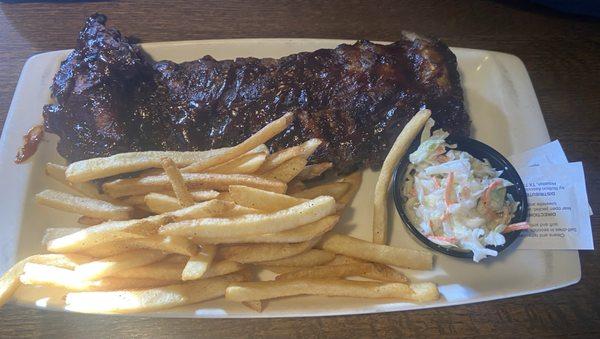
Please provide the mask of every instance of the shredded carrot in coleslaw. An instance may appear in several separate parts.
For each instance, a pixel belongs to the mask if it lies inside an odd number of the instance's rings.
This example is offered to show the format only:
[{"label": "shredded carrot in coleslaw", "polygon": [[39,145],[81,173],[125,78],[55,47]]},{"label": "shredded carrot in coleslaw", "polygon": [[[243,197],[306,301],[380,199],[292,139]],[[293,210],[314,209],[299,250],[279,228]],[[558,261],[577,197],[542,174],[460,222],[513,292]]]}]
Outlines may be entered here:
[{"label": "shredded carrot in coleslaw", "polygon": [[439,129],[432,133],[426,127],[421,138],[421,143],[417,150],[408,156],[410,161],[404,188],[405,211],[415,226],[431,241],[440,245],[455,247],[473,252],[473,260],[477,262],[488,256],[496,256],[498,251],[485,247],[489,245],[497,246],[505,244],[504,234],[508,232],[528,228],[527,222],[508,225],[519,205],[508,192],[506,188],[513,184],[499,176],[503,173],[494,169],[487,160],[480,160],[463,151],[456,150],[455,146],[445,143],[449,133]]}]

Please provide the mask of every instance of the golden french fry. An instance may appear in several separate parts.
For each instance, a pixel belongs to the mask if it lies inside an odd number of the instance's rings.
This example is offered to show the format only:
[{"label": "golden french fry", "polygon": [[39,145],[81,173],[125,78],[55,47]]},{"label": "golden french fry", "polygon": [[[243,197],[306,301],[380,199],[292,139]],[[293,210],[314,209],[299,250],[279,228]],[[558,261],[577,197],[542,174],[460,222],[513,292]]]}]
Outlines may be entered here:
[{"label": "golden french fry", "polygon": [[267,212],[274,212],[294,206],[307,201],[306,199],[296,198],[283,194],[267,191],[245,186],[235,185],[229,186],[229,192],[232,199],[236,204],[243,206],[260,210]]},{"label": "golden french fry", "polygon": [[[179,256],[172,256],[158,262],[143,266],[128,269],[114,273],[110,276],[126,278],[144,279],[167,280],[181,280],[184,267],[186,266],[189,257]],[[214,262],[210,265],[207,271],[203,274],[202,279],[211,277],[224,275],[239,271],[244,268],[244,265],[233,261],[223,260],[222,261]]]},{"label": "golden french fry", "polygon": [[231,218],[252,214],[263,214],[266,212],[252,208],[247,207],[234,204],[233,208],[215,217],[224,218]]},{"label": "golden french fry", "polygon": [[273,169],[262,174],[262,177],[270,179],[276,180],[287,183],[297,176],[303,169],[307,165],[307,160],[303,157],[295,157],[285,162],[279,166]]},{"label": "golden french fry", "polygon": [[330,162],[322,162],[324,163],[319,163],[306,166],[296,177],[299,180],[308,180],[316,178],[322,175],[326,170],[330,169],[334,165]]},{"label": "golden french fry", "polygon": [[295,116],[291,113],[286,113],[281,117],[273,121],[251,136],[236,146],[229,148],[224,152],[218,154],[212,157],[198,161],[182,169],[183,172],[199,172],[203,170],[230,160],[235,158],[249,151],[266,142],[287,128],[292,122]]},{"label": "golden french fry", "polygon": [[234,261],[228,260],[222,260],[217,262],[212,263],[202,277],[203,279],[212,277],[225,275],[242,270],[245,266],[242,264]]},{"label": "golden french fry", "polygon": [[316,240],[314,240],[304,242],[291,244],[256,244],[234,245],[219,247],[218,255],[221,258],[234,261],[241,263],[252,263],[276,260],[293,256],[309,250],[315,244]]},{"label": "golden french fry", "polygon": [[108,277],[97,280],[86,280],[81,278],[75,271],[63,268],[47,265],[31,263],[26,263],[24,267],[23,273],[20,277],[21,284],[60,287],[74,291],[101,291],[121,289],[143,288],[170,285],[177,281],[171,281],[148,279],[137,279]]},{"label": "golden french fry", "polygon": [[[127,269],[113,273],[111,277],[139,279],[171,280],[172,281],[181,280],[183,269],[186,263],[184,262],[171,262],[165,259],[148,265]],[[185,257],[186,262],[189,259]]]},{"label": "golden french fry", "polygon": [[372,269],[360,275],[370,279],[390,282],[395,282],[408,283],[409,279],[405,275],[398,271],[393,268],[383,264],[377,263],[372,263]]},{"label": "golden french fry", "polygon": [[302,157],[308,159],[314,152],[322,142],[321,140],[314,138],[310,139],[302,144],[297,146],[287,148],[279,151],[268,156],[262,166],[258,171],[260,173],[264,173],[277,167],[287,161],[295,157]]},{"label": "golden french fry", "polygon": [[182,274],[181,279],[185,281],[186,280],[193,280],[200,279],[207,271],[213,260],[217,250],[216,246],[212,245],[204,245],[201,251],[196,254],[191,256],[184,268]]},{"label": "golden french fry", "polygon": [[[163,191],[152,193],[128,196],[120,200],[129,205],[141,206],[140,205],[148,207],[150,211],[158,214],[176,210],[182,207],[172,191]],[[214,199],[219,196],[219,192],[214,190],[198,190],[194,191],[189,191],[195,202],[200,202]],[[147,199],[151,200],[148,204]]]},{"label": "golden french fry", "polygon": [[[190,190],[190,193],[196,202],[200,202],[215,199],[219,196],[219,192],[215,190]],[[172,197],[174,197],[174,193],[170,191],[165,191],[163,192],[158,192]]]},{"label": "golden french fry", "polygon": [[86,216],[81,216],[78,220],[77,222],[82,225],[88,226],[92,226],[100,224],[107,221],[108,220],[103,219],[90,217]]},{"label": "golden french fry", "polygon": [[197,237],[213,237],[217,238],[274,233],[288,230],[309,223],[319,220],[333,213],[336,207],[333,197],[319,197],[314,199],[287,209],[268,214],[255,214],[245,215],[235,218],[208,218],[184,221],[165,225],[160,227],[159,233],[166,235],[179,235]]},{"label": "golden french fry", "polygon": [[174,161],[168,158],[162,158],[161,161],[162,166],[171,184],[173,190],[176,196],[181,207],[187,207],[192,205],[195,203],[194,199],[188,190],[185,182],[183,178],[181,173],[174,162]]},{"label": "golden french fry", "polygon": [[348,205],[352,201],[359,189],[362,182],[362,171],[357,171],[339,180],[340,182],[344,182],[350,184],[350,187],[347,192],[342,195],[339,199],[336,199],[336,202],[344,206]]},{"label": "golden french fry", "polygon": [[234,204],[218,200],[211,200],[205,202],[199,203],[192,206],[175,211],[155,216],[151,216],[146,218],[123,221],[116,221],[108,222],[82,229],[76,232],[47,242],[47,249],[51,252],[74,252],[84,250],[104,243],[128,239],[141,238],[145,235],[155,232],[161,225],[167,222],[207,217],[221,214],[232,208]]},{"label": "golden french fry", "polygon": [[335,254],[327,251],[315,249],[310,250],[305,252],[294,256],[283,259],[262,262],[261,265],[276,266],[285,266],[308,267],[322,265],[334,260]]},{"label": "golden french fry", "polygon": [[69,227],[67,228],[47,228],[44,235],[42,239],[42,244],[45,245],[52,240],[56,239],[72,234],[81,230],[83,228]]},{"label": "golden french fry", "polygon": [[396,139],[384,161],[375,187],[374,202],[373,227],[373,243],[380,244],[385,244],[387,237],[387,229],[388,225],[387,206],[388,190],[394,169],[406,152],[431,115],[431,111],[427,109],[423,109],[416,114],[405,126]]},{"label": "golden french fry", "polygon": [[107,157],[94,158],[80,161],[70,164],[67,168],[65,174],[68,181],[75,183],[79,183],[126,173],[136,172],[150,168],[161,168],[161,159],[166,157],[171,159],[179,166],[185,166],[197,161],[210,158],[228,152],[230,148],[222,148],[213,150],[198,152],[183,152],[159,151],[137,152],[122,153]]},{"label": "golden french fry", "polygon": [[376,244],[349,236],[332,233],[325,234],[319,247],[328,251],[348,256],[373,262],[414,269],[432,269],[433,257],[431,253],[417,250],[393,247],[384,245]]},{"label": "golden french fry", "polygon": [[121,240],[108,242],[99,244],[91,247],[87,247],[77,252],[90,256],[97,258],[103,258],[110,257],[127,252],[134,250],[140,249],[140,247],[129,239],[124,239],[126,240]]},{"label": "golden french fry", "polygon": [[51,190],[44,190],[36,195],[36,202],[40,204],[64,211],[80,214],[91,217],[115,220],[123,220],[128,219],[133,211],[132,207],[116,205],[102,200],[82,197],[62,192]]},{"label": "golden french fry", "polygon": [[229,300],[238,302],[269,299],[289,296],[304,295],[316,295],[373,298],[392,298],[415,302],[425,302],[439,299],[439,293],[436,285],[432,283],[420,283],[407,285],[402,283],[386,283],[366,281],[357,281],[338,279],[299,279],[297,280],[287,280],[233,283],[227,288],[225,296]]},{"label": "golden french fry", "polygon": [[246,301],[242,302],[242,304],[251,309],[257,312],[262,312],[263,308],[263,301],[259,300],[255,301]]},{"label": "golden french fry", "polygon": [[162,259],[167,255],[159,251],[151,250],[132,250],[134,251],[127,252],[98,260],[80,265],[75,268],[75,272],[83,279],[91,280],[109,276],[118,271],[134,267],[143,266]]},{"label": "golden french fry", "polygon": [[106,292],[82,292],[68,293],[66,297],[66,310],[90,313],[121,313],[146,312],[178,306],[195,303],[216,298],[224,295],[226,289],[229,284],[247,279],[248,273],[240,272],[223,276],[186,282],[179,284],[149,289],[133,290],[125,290]]},{"label": "golden french fry", "polygon": [[67,180],[65,174],[67,167],[62,165],[59,165],[51,163],[47,163],[45,169],[45,174],[62,184],[73,189],[87,197],[99,200],[109,201],[107,202],[115,203],[114,199],[112,199],[108,196],[99,192],[97,185],[90,183],[73,183]]},{"label": "golden french fry", "polygon": [[321,236],[333,228],[337,223],[339,219],[339,216],[329,216],[315,222],[300,226],[296,228],[276,233],[256,235],[252,236],[231,237],[221,238],[211,238],[193,237],[192,241],[198,244],[223,244],[246,243],[294,243],[306,241]]},{"label": "golden french fry", "polygon": [[338,265],[329,265],[308,267],[292,272],[281,274],[276,277],[276,280],[312,279],[327,278],[340,278],[352,276],[360,276],[364,274],[368,271],[374,269],[373,265],[369,263],[358,263],[360,264]]},{"label": "golden french fry", "polygon": [[333,183],[329,183],[309,188],[305,190],[292,194],[293,197],[308,199],[313,199],[319,196],[332,196],[336,201],[342,197],[350,188],[350,184],[345,182],[335,182]]},{"label": "golden french fry", "polygon": [[234,174],[250,174],[256,172],[261,166],[264,162],[267,156],[267,151],[258,153],[250,152],[222,164],[211,167],[203,171],[207,173]]},{"label": "golden french fry", "polygon": [[360,276],[381,281],[408,283],[408,278],[401,273],[385,265],[377,263],[355,263],[340,265],[331,265],[329,262],[326,266],[301,267],[294,271],[286,272],[276,277],[276,280],[286,280],[310,278],[310,279],[321,278],[329,278],[355,276]]},{"label": "golden french fry", "polygon": [[43,255],[34,255],[19,261],[0,277],[0,307],[4,305],[12,296],[17,289],[21,284],[19,277],[23,274],[24,266],[28,263],[35,263],[46,264],[66,268],[73,268],[80,264],[91,261],[92,259],[86,256],[70,254],[69,255],[55,254],[47,254]]},{"label": "golden french fry", "polygon": [[361,263],[365,263],[366,261],[360,259],[354,258],[339,254],[336,254],[334,259],[326,264],[329,265],[344,265]]},{"label": "golden french fry", "polygon": [[150,249],[159,250],[168,253],[183,254],[181,255],[192,256],[197,254],[197,245],[187,238],[179,236],[171,236],[151,235],[143,238],[127,240],[136,248]]},{"label": "golden french fry", "polygon": [[[242,174],[192,173],[183,173],[182,175],[189,188],[204,189],[227,190],[230,185],[241,185],[254,187],[275,192],[282,193],[286,191],[287,187],[285,183],[252,175]],[[111,196],[116,198],[125,196],[155,192],[164,190],[170,188],[170,183],[166,175],[156,175],[146,177],[126,179],[119,179],[103,184],[103,189]]]}]

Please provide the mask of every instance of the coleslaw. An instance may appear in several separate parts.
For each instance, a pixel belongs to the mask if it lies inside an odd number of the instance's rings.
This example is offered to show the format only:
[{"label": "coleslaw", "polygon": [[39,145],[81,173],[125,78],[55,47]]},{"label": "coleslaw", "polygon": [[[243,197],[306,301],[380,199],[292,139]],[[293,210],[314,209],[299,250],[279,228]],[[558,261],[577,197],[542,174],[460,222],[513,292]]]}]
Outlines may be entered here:
[{"label": "coleslaw", "polygon": [[519,205],[507,191],[507,187],[514,185],[509,181],[501,178],[502,171],[495,170],[486,159],[480,160],[463,151],[457,150],[455,145],[450,145],[445,141],[449,134],[441,129],[430,133],[434,121],[430,120],[421,135],[421,143],[417,150],[409,155],[410,163],[407,168],[403,192],[406,214],[416,228],[432,242],[445,247],[453,247],[473,252],[473,259],[476,263],[488,256],[496,256],[498,252],[485,246],[499,246],[505,243],[504,233],[529,227],[526,222],[509,225]]}]

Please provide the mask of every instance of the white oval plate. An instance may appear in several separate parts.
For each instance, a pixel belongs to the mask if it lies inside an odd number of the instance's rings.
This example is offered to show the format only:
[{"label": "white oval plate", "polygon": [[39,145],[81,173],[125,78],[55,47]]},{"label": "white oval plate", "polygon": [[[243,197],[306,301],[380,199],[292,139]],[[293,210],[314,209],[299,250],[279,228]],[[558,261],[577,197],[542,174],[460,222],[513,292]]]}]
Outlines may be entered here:
[{"label": "white oval plate", "polygon": [[[405,272],[415,280],[431,280],[439,284],[442,297],[439,301],[418,305],[386,299],[379,300],[330,297],[296,297],[270,301],[263,313],[257,313],[239,304],[220,299],[200,304],[145,315],[161,317],[286,317],[339,315],[397,311],[463,304],[511,297],[541,292],[570,285],[579,281],[581,275],[578,251],[564,251],[516,250],[514,246],[499,257],[479,264],[436,254],[435,270],[426,272]],[[2,195],[0,232],[0,271],[4,271],[18,259],[43,251],[41,241],[45,227],[75,226],[75,216],[34,205],[33,194],[49,187],[64,189],[44,175],[44,164],[49,161],[64,163],[56,152],[56,137],[47,136],[34,157],[25,164],[17,165],[12,161],[22,142],[22,135],[32,126],[41,122],[42,106],[50,101],[49,86],[60,63],[69,51],[55,51],[34,56],[27,61],[20,77],[0,141],[0,191]],[[452,48],[457,57],[468,109],[472,121],[474,137],[492,146],[505,155],[521,152],[549,141],[548,133],[530,79],[522,62],[516,56],[495,52],[457,48]],[[166,59],[178,62],[195,59],[208,54],[218,59],[247,56],[264,57],[279,57],[298,52],[334,47],[341,43],[354,43],[352,41],[313,39],[240,39],[236,40],[209,40],[142,44],[143,49],[157,60]],[[371,238],[372,197],[377,174],[366,170],[362,186],[350,209],[345,214],[336,230],[366,239]],[[63,290],[56,289],[21,287],[14,298],[17,304],[63,311]],[[391,245],[422,248],[402,227],[394,227],[391,233]],[[393,225],[402,225],[390,198],[389,209]]]}]

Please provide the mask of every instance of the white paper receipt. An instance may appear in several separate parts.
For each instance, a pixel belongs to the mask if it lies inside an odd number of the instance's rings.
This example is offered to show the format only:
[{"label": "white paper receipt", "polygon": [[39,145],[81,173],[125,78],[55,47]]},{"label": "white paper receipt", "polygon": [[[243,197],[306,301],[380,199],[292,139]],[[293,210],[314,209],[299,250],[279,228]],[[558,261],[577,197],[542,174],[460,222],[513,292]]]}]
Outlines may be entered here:
[{"label": "white paper receipt", "polygon": [[[523,240],[518,249],[573,249],[590,250],[594,248],[589,215],[590,213],[585,184],[583,168],[581,163],[567,163],[560,160],[566,159],[557,141],[512,157],[513,163],[517,169],[526,188],[529,206],[529,219],[530,229],[521,233]],[[552,159],[555,161],[545,161],[541,159]],[[558,156],[562,152],[562,157]]]}]

